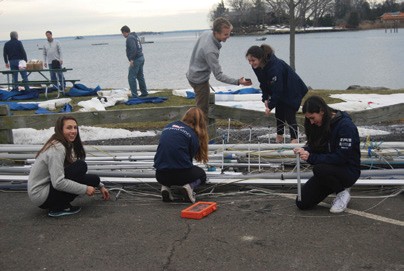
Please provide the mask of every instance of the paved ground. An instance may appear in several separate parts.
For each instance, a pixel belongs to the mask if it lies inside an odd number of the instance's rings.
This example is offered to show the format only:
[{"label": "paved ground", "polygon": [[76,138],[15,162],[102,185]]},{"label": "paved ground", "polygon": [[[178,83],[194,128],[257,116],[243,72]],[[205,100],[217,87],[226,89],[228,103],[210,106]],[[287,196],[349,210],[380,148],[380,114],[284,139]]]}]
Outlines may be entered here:
[{"label": "paved ground", "polygon": [[[202,220],[183,219],[179,212],[190,205],[185,203],[162,203],[153,190],[141,190],[154,195],[121,193],[117,201],[102,202],[98,193],[94,198],[80,197],[73,203],[84,207],[79,214],[62,218],[49,218],[44,210],[32,206],[24,192],[14,193],[0,192],[0,270],[213,270],[404,270],[404,192],[392,198],[367,198],[378,194],[374,191],[353,191],[354,196],[366,196],[366,198],[355,198],[351,201],[350,212],[338,215],[330,214],[327,205],[303,212],[294,207],[294,200],[283,195],[257,193],[229,194],[237,190],[225,191],[224,195],[204,196],[198,200],[218,202],[218,210]],[[332,199],[328,198],[325,203],[330,203]]]}]

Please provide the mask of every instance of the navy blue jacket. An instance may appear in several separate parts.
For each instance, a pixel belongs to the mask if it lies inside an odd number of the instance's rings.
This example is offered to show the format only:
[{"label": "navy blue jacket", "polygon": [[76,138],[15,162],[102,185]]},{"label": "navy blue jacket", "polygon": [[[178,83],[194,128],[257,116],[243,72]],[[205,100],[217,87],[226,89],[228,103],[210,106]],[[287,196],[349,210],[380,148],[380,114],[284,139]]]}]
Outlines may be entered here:
[{"label": "navy blue jacket", "polygon": [[134,60],[139,57],[142,56],[143,56],[141,42],[139,38],[135,32],[133,32],[129,34],[126,39],[126,51],[127,57],[129,61]]},{"label": "navy blue jacket", "polygon": [[193,165],[193,158],[197,153],[199,149],[199,140],[194,130],[183,122],[179,121],[174,122],[169,124],[163,129],[154,159],[154,166],[156,170],[173,169],[180,169],[191,168]]},{"label": "navy blue jacket", "polygon": [[269,100],[268,106],[271,110],[277,106],[279,102],[281,102],[290,106],[296,111],[299,109],[302,99],[308,91],[308,88],[302,80],[292,68],[285,62],[274,55],[276,54],[271,54],[266,65],[262,68],[253,69],[260,83],[260,87],[262,91],[262,102]]},{"label": "navy blue jacket", "polygon": [[5,64],[8,64],[10,60],[23,60],[27,61],[27,56],[24,48],[21,41],[20,41],[15,38],[11,38],[8,42],[5,43],[3,50],[3,55]]},{"label": "navy blue jacket", "polygon": [[360,140],[357,128],[347,113],[341,111],[337,111],[336,115],[331,121],[331,136],[327,144],[327,151],[323,153],[319,153],[311,152],[310,147],[304,147],[310,154],[307,162],[314,165],[317,164],[330,164],[344,166],[348,168],[351,171],[354,178],[359,178],[360,174]]}]

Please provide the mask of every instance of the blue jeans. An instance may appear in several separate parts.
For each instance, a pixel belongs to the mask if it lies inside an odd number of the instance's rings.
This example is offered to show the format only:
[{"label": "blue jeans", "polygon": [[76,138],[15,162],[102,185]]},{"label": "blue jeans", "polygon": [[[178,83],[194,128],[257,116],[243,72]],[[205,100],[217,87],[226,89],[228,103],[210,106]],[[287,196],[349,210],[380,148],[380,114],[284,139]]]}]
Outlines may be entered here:
[{"label": "blue jeans", "polygon": [[[12,70],[19,70],[19,61],[21,60],[10,60],[9,62],[11,71]],[[14,72],[12,75],[12,83],[13,83],[17,84],[13,87],[13,90],[17,90],[18,88],[18,83],[17,85],[18,79],[18,72]],[[26,70],[21,70],[20,72],[22,79],[23,82],[27,82],[28,80],[28,75]],[[30,90],[28,85],[24,85],[26,91]]]},{"label": "blue jeans", "polygon": [[132,97],[137,97],[137,84],[136,80],[138,81],[140,90],[141,91],[141,95],[146,95],[148,94],[145,81],[144,76],[143,68],[145,60],[143,56],[136,58],[133,63],[133,66],[129,66],[128,79],[128,80],[132,95]]},{"label": "blue jeans", "polygon": [[[58,81],[60,88],[64,89],[66,86],[65,79],[63,73],[64,72],[60,72],[50,71],[50,76],[52,81]],[[49,69],[52,69],[52,65],[50,62],[48,65]],[[55,87],[59,88],[56,84]],[[63,85],[62,87],[62,83],[63,81]]]}]

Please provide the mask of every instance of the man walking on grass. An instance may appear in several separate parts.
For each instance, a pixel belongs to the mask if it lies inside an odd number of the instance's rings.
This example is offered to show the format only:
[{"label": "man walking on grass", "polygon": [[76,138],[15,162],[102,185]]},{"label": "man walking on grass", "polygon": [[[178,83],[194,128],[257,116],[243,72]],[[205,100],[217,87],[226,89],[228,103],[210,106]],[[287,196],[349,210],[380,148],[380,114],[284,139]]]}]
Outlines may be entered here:
[{"label": "man walking on grass", "polygon": [[121,33],[126,39],[126,51],[127,57],[129,61],[129,65],[128,80],[132,95],[133,99],[134,98],[138,97],[137,92],[137,84],[136,80],[138,81],[141,94],[139,97],[144,97],[148,96],[148,94],[145,81],[144,76],[143,68],[145,60],[143,55],[141,42],[139,38],[135,32],[130,33],[130,28],[126,25],[121,28]]}]

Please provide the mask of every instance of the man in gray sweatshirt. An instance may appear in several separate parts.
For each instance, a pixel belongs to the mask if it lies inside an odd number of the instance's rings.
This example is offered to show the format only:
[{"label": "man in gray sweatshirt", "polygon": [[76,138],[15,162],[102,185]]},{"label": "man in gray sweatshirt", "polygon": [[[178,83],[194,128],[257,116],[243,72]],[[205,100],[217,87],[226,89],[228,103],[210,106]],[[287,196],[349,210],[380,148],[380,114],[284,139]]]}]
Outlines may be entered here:
[{"label": "man in gray sweatshirt", "polygon": [[230,36],[233,27],[227,19],[220,17],[213,22],[213,30],[202,33],[194,47],[191,57],[188,71],[186,75],[190,84],[194,90],[196,97],[196,106],[200,108],[204,113],[207,120],[208,118],[208,107],[210,88],[209,81],[210,75],[212,72],[217,80],[227,84],[248,86],[252,84],[250,80],[245,80],[243,76],[239,79],[232,78],[224,74],[219,63],[219,57],[221,45],[221,42],[225,42]]},{"label": "man in gray sweatshirt", "polygon": [[[52,32],[48,30],[46,33],[47,41],[43,48],[44,68],[49,67],[49,69],[58,69],[62,68],[63,58],[61,46],[60,42],[54,39]],[[66,85],[64,77],[62,72],[50,71],[51,81],[59,81],[60,86],[55,85],[55,87],[63,90]]]}]

